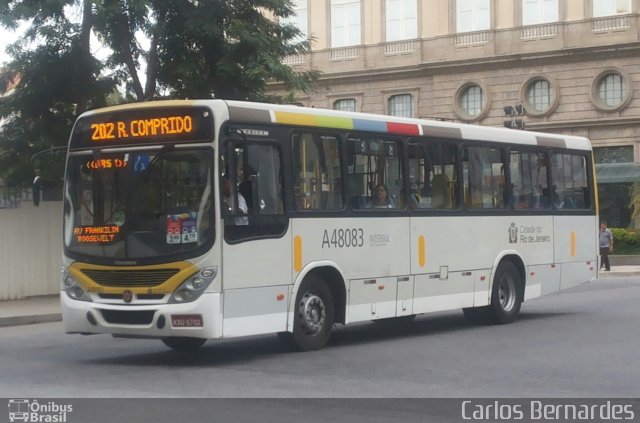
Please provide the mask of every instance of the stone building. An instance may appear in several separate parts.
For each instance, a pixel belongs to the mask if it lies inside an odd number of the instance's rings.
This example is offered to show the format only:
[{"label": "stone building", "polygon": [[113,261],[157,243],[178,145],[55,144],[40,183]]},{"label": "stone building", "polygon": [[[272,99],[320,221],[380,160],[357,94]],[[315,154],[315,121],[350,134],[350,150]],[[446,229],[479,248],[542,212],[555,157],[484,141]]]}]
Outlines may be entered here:
[{"label": "stone building", "polygon": [[[629,189],[634,181],[640,182],[640,102],[640,31],[639,0],[295,0],[296,15],[287,19],[312,40],[312,54],[288,57],[285,61],[296,70],[314,69],[323,72],[312,93],[297,96],[297,103],[308,106],[403,116],[445,119],[490,126],[524,126],[528,130],[587,136],[595,149],[600,196],[601,214],[614,228],[630,225]],[[516,110],[520,104],[527,113],[523,116],[507,116],[505,111]],[[282,92],[283,86],[271,85],[273,92]]]}]

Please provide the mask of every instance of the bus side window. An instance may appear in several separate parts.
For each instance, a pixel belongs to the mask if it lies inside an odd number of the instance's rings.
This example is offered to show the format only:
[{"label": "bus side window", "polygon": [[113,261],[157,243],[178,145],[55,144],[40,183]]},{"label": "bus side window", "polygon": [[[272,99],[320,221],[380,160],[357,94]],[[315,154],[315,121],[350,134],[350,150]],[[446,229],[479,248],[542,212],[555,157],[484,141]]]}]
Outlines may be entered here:
[{"label": "bus side window", "polygon": [[343,208],[342,179],[339,143],[337,137],[323,134],[307,133],[293,133],[292,142],[294,177],[294,193],[296,208],[300,210],[338,210]]},{"label": "bus side window", "polygon": [[402,174],[402,162],[398,141],[369,136],[352,136],[347,141],[349,161],[348,168],[350,207],[355,210],[365,209],[386,210],[404,208],[404,194]]}]

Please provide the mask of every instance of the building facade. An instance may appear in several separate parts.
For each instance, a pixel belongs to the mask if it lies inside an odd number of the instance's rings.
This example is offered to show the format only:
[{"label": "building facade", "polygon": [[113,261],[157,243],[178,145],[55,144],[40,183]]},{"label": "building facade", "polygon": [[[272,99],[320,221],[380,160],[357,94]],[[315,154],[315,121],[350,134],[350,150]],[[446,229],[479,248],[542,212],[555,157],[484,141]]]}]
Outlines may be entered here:
[{"label": "building facade", "polygon": [[[318,70],[323,74],[311,93],[297,95],[297,102],[306,106],[412,117],[446,119],[481,125],[523,127],[528,130],[585,136],[591,139],[595,152],[599,183],[601,215],[614,227],[625,227],[631,223],[630,190],[634,182],[640,182],[640,19],[638,11],[640,0],[295,0],[295,15],[287,20],[312,40],[312,54],[288,57],[285,61],[296,70]],[[273,84],[272,92],[284,93],[282,85]]]}]

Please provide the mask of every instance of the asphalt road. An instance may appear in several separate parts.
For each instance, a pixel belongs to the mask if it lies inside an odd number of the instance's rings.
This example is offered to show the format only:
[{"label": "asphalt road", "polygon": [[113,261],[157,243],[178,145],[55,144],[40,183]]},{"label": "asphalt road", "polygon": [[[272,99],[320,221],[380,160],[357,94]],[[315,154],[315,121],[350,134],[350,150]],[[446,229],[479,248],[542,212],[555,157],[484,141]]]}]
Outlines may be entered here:
[{"label": "asphalt road", "polygon": [[528,397],[640,397],[640,280],[635,277],[602,279],[559,294],[530,301],[523,305],[521,319],[514,324],[501,326],[478,326],[468,323],[459,311],[420,316],[414,322],[400,326],[369,323],[337,328],[325,350],[304,353],[286,351],[275,335],[209,342],[194,356],[179,355],[155,340],[116,339],[104,335],[94,336],[64,335],[60,323],[0,328],[0,397],[113,398],[276,398],[372,398],[482,397],[487,398]]}]

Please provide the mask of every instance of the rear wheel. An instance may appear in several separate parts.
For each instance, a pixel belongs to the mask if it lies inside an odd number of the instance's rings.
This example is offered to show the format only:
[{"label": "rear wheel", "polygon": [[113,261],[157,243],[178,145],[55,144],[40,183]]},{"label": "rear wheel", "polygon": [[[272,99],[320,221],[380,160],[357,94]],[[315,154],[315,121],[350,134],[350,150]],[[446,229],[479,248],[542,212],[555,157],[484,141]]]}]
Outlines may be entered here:
[{"label": "rear wheel", "polygon": [[293,339],[298,348],[304,351],[316,350],[322,348],[328,342],[334,322],[335,316],[333,299],[330,291],[325,282],[320,277],[310,274],[302,284],[297,294],[294,312],[294,318]]},{"label": "rear wheel", "polygon": [[515,321],[518,317],[522,302],[523,282],[520,273],[514,264],[509,261],[503,261],[498,267],[494,279],[490,305],[486,307],[462,309],[465,317],[479,323],[489,323],[506,324]]},{"label": "rear wheel", "polygon": [[500,264],[497,269],[492,292],[491,310],[496,323],[504,324],[513,322],[517,319],[521,307],[523,290],[522,288],[523,282],[519,272],[515,265],[509,261],[505,261]]},{"label": "rear wheel", "polygon": [[167,346],[172,349],[176,351],[183,352],[193,352],[198,350],[206,341],[206,339],[199,338],[185,337],[168,337],[166,338],[162,338],[162,342]]}]

